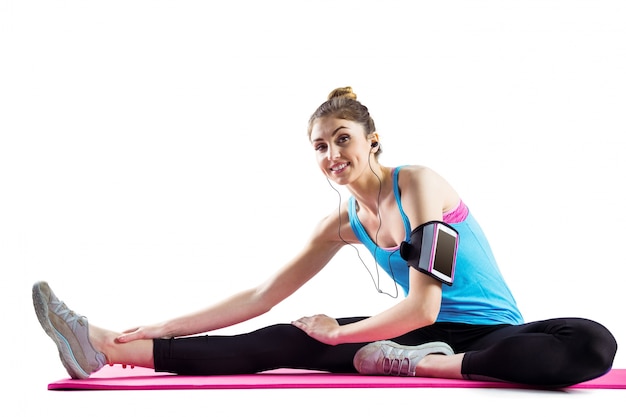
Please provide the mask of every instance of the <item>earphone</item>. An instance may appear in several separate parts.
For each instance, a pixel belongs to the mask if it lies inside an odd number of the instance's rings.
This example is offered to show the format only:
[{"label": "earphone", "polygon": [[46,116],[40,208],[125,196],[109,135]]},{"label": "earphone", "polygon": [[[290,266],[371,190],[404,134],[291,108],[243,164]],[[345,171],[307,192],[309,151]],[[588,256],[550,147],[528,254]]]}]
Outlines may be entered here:
[{"label": "earphone", "polygon": [[378,146],[378,142],[372,142],[371,145],[372,148],[374,148]]}]

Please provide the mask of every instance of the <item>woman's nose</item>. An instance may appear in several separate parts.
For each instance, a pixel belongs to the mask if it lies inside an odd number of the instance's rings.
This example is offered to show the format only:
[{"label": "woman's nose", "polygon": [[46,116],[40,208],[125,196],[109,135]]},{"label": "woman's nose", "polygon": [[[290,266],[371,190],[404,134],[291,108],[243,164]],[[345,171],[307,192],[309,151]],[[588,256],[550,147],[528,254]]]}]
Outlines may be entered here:
[{"label": "woman's nose", "polygon": [[338,158],[340,155],[340,151],[338,147],[334,146],[329,146],[327,156],[329,160],[333,160]]}]

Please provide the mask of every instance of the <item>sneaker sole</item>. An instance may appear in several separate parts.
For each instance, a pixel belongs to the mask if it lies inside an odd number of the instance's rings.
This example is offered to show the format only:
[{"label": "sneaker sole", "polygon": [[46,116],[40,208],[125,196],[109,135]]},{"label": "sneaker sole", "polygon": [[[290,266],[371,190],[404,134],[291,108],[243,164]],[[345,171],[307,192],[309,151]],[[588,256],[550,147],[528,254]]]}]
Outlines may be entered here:
[{"label": "sneaker sole", "polygon": [[70,344],[64,336],[54,328],[48,317],[49,313],[48,305],[43,294],[40,290],[40,284],[34,284],[32,294],[34,307],[38,319],[42,327],[46,333],[54,342],[58,348],[61,361],[66,370],[73,379],[84,379],[88,378],[90,374],[84,371],[75,358],[70,347]]}]

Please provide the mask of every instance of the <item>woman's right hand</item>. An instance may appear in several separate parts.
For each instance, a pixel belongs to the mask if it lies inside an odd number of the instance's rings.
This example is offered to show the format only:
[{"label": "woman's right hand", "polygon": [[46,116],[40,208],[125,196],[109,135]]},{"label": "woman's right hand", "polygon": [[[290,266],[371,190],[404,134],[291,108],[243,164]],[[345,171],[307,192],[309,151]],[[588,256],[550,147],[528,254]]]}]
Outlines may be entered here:
[{"label": "woman's right hand", "polygon": [[166,333],[162,324],[157,324],[159,325],[141,326],[126,330],[116,337],[115,341],[119,343],[126,343],[137,340],[146,339],[156,339],[165,337],[169,336]]}]

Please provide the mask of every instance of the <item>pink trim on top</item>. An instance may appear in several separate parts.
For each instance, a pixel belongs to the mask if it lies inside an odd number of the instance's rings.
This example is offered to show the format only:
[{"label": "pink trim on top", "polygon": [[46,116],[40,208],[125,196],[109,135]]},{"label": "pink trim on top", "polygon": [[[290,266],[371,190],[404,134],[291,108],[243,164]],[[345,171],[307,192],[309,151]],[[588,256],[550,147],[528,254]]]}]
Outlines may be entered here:
[{"label": "pink trim on top", "polygon": [[458,223],[464,221],[467,217],[469,212],[468,208],[462,200],[460,200],[458,206],[454,209],[443,213],[443,221],[450,224],[454,223]]}]

